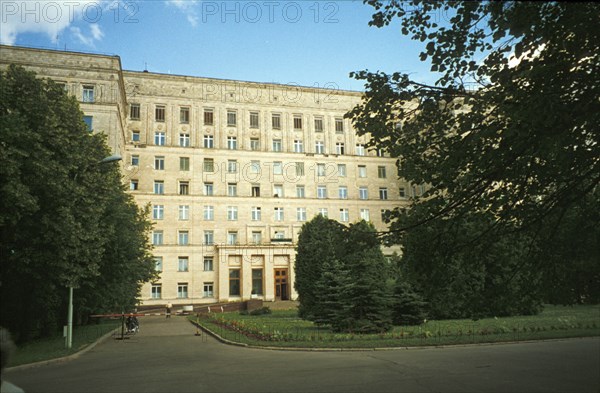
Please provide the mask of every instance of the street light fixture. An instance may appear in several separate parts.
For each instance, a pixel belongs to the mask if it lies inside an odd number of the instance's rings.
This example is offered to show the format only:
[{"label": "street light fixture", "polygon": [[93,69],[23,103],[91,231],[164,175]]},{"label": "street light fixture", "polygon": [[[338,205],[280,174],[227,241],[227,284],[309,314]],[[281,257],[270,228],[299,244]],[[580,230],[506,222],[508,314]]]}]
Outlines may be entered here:
[{"label": "street light fixture", "polygon": [[[74,288],[72,282],[69,286],[69,298],[68,311],[67,334],[67,341],[66,345],[67,349],[72,349],[72,338],[73,316],[73,290]],[[106,157],[94,165],[101,165],[119,161],[123,158],[120,155],[117,154]],[[77,177],[77,173],[73,179],[76,180]]]}]

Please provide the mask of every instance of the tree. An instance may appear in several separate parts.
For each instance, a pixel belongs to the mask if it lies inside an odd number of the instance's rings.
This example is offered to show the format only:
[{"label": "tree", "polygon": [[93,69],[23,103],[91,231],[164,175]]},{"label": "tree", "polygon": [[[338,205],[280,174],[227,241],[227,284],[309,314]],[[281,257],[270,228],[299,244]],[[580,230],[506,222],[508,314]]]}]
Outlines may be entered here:
[{"label": "tree", "polygon": [[[360,71],[350,74],[364,82],[366,89],[363,102],[347,114],[360,134],[370,134],[371,144],[398,158],[399,176],[414,184],[426,184],[429,190],[412,201],[419,206],[419,221],[400,219],[411,214],[409,210],[397,209],[391,212],[391,242],[399,242],[403,232],[432,221],[446,222],[463,218],[489,223],[481,232],[481,238],[496,239],[519,232],[532,241],[527,247],[531,258],[538,254],[554,231],[546,228],[558,228],[571,209],[597,190],[600,179],[600,32],[596,27],[600,14],[600,6],[594,3],[541,2],[385,2],[367,0],[376,10],[370,24],[379,27],[399,22],[403,34],[426,44],[420,60],[430,62],[432,71],[441,75],[434,86],[416,82],[407,74]],[[598,242],[584,243],[588,255],[598,248]],[[539,264],[540,271],[549,269],[549,264]],[[483,219],[473,218],[472,214],[484,214]],[[579,217],[581,226],[590,218]]]},{"label": "tree", "polygon": [[[124,192],[118,169],[113,165],[97,166],[98,162],[110,154],[102,134],[89,134],[76,100],[66,94],[62,88],[50,80],[36,78],[34,73],[12,65],[6,71],[0,72],[0,185],[0,196],[1,324],[11,330],[20,341],[55,333],[65,322],[67,303],[67,287],[75,285],[77,294],[76,312],[106,309],[105,299],[90,300],[95,296],[94,291],[100,292],[105,278],[118,266],[127,266],[131,276],[124,276],[110,289],[125,302],[123,295],[126,291],[128,302],[143,280],[152,275],[146,233],[148,224]],[[110,253],[119,250],[119,256]]]}]

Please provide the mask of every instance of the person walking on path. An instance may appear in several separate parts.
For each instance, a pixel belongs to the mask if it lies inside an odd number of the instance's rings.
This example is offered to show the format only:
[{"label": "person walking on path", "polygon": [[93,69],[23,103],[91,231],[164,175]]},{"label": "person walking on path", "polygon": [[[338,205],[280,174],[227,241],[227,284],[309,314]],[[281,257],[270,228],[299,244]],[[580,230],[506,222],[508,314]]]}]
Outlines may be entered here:
[{"label": "person walking on path", "polygon": [[172,305],[169,301],[166,306],[166,318],[170,318],[171,316],[171,311]]}]

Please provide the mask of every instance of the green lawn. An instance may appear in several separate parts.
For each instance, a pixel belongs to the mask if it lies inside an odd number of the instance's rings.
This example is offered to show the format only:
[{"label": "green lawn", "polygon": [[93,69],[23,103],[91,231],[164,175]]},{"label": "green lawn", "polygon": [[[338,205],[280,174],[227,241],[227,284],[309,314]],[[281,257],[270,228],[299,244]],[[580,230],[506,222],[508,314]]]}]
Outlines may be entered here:
[{"label": "green lawn", "polygon": [[72,347],[69,351],[65,347],[65,339],[62,335],[62,332],[54,337],[37,340],[18,346],[16,351],[10,362],[9,367],[63,357],[78,352],[96,341],[101,337],[116,328],[121,326],[120,320],[108,320],[96,325],[78,326],[73,326],[73,336]]},{"label": "green lawn", "polygon": [[[399,326],[387,333],[366,335],[334,333],[325,327],[318,327],[310,322],[299,319],[295,310],[275,311],[268,315],[257,316],[241,315],[237,313],[220,313],[198,319],[199,323],[204,327],[231,341],[260,346],[346,348],[400,347],[407,346],[442,345],[473,343],[533,340],[557,338],[596,336],[600,335],[600,306],[547,306],[540,315],[482,319],[475,321],[469,319],[459,320],[428,321],[420,326]],[[189,317],[194,323],[197,317]]]}]

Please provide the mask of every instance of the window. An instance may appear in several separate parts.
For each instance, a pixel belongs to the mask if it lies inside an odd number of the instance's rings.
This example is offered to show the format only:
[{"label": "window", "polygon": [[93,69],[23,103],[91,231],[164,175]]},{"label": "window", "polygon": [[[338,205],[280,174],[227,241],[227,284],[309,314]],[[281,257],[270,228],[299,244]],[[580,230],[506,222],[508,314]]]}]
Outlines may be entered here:
[{"label": "window", "polygon": [[296,197],[299,198],[305,198],[305,189],[304,185],[297,185],[296,188]]},{"label": "window", "polygon": [[360,187],[359,190],[359,199],[365,200],[368,199],[368,188],[366,187]]},{"label": "window", "polygon": [[252,234],[252,243],[255,244],[261,244],[262,242],[262,232],[260,231],[253,231]]},{"label": "window", "polygon": [[385,223],[386,221],[387,211],[385,209],[381,209],[380,211],[381,215],[381,221]]},{"label": "window", "polygon": [[338,164],[338,176],[341,177],[346,177],[347,175],[346,164]]},{"label": "window", "polygon": [[341,155],[345,154],[345,148],[344,143],[340,142],[337,142],[336,145],[336,154]]},{"label": "window", "polygon": [[272,128],[277,130],[281,129],[281,115],[279,114],[272,114]]},{"label": "window", "polygon": [[82,101],[85,103],[92,103],[95,101],[94,92],[94,86],[90,85],[85,85],[83,86],[83,90]]},{"label": "window", "polygon": [[205,107],[204,112],[204,125],[212,126],[214,123],[213,109],[206,109]]},{"label": "window", "polygon": [[152,236],[153,236],[152,241],[153,245],[162,245],[164,240],[163,235],[163,231],[161,230],[154,230]]},{"label": "window", "polygon": [[204,183],[204,195],[206,196],[210,196],[214,195],[214,190],[213,183],[211,182],[206,182],[208,183]]},{"label": "window", "polygon": [[186,283],[178,283],[178,293],[177,297],[180,298],[188,298],[188,284]]},{"label": "window", "polygon": [[236,221],[238,218],[238,210],[237,206],[228,206],[227,209],[227,219],[230,221]]},{"label": "window", "polygon": [[292,150],[296,153],[302,153],[304,152],[303,145],[303,141],[301,140],[294,140],[294,150]]},{"label": "window", "polygon": [[339,190],[339,199],[347,199],[348,197],[347,187],[345,186],[340,186],[338,192]]},{"label": "window", "polygon": [[227,167],[227,172],[230,173],[237,173],[237,160],[228,160]]},{"label": "window", "polygon": [[360,217],[362,220],[369,221],[370,219],[369,209],[360,209]]},{"label": "window", "polygon": [[187,133],[180,133],[179,136],[179,146],[184,147],[189,147],[190,145],[190,135]]},{"label": "window", "polygon": [[211,221],[214,220],[214,206],[210,205],[205,205],[203,208],[203,219],[207,221]]},{"label": "window", "polygon": [[210,149],[214,148],[214,137],[211,135],[204,135],[203,138],[203,147],[206,148]]},{"label": "window", "polygon": [[283,173],[283,166],[282,162],[273,162],[273,174],[278,175],[282,175]]},{"label": "window", "polygon": [[189,124],[190,118],[190,108],[186,107],[181,107],[180,110],[180,123],[185,124]]},{"label": "window", "polygon": [[214,160],[211,158],[204,158],[203,163],[203,171],[206,172],[214,172]]},{"label": "window", "polygon": [[328,209],[326,208],[319,208],[318,210],[318,214],[322,216],[323,217],[327,218],[328,216]]},{"label": "window", "polygon": [[140,132],[138,131],[132,131],[131,138],[133,143],[134,142],[139,142],[140,140]]},{"label": "window", "polygon": [[227,136],[227,148],[230,150],[237,150],[237,138],[233,136],[229,136],[228,138]]},{"label": "window", "polygon": [[284,208],[282,207],[275,207],[274,210],[274,220],[277,221],[283,221],[284,219]]},{"label": "window", "polygon": [[250,173],[257,174],[261,173],[260,172],[260,161],[254,160],[252,160],[250,164]]},{"label": "window", "polygon": [[358,168],[358,177],[361,178],[366,178],[367,176],[366,166],[362,165],[359,165]]},{"label": "window", "polygon": [[138,190],[139,186],[139,181],[136,179],[131,179],[130,182],[130,190],[133,191]]},{"label": "window", "polygon": [[138,166],[139,164],[139,155],[132,155],[131,158],[131,165],[134,166]]},{"label": "window", "polygon": [[260,140],[257,138],[251,138],[250,141],[250,148],[252,151],[256,151],[260,150]]},{"label": "window", "polygon": [[240,281],[240,270],[238,269],[230,269],[229,276],[229,295],[232,296],[240,296],[241,292]]},{"label": "window", "polygon": [[323,119],[321,118],[315,118],[314,121],[315,131],[318,132],[323,132]]},{"label": "window", "polygon": [[214,283],[212,282],[204,282],[203,285],[203,297],[207,298],[211,298],[214,297]]},{"label": "window", "polygon": [[162,272],[163,268],[163,257],[154,257],[155,267],[155,271],[160,272]]},{"label": "window", "polygon": [[181,245],[189,245],[189,231],[185,230],[183,231],[178,231],[178,244]]},{"label": "window", "polygon": [[154,194],[164,194],[164,181],[154,181]]},{"label": "window", "polygon": [[93,130],[93,116],[83,116],[83,119],[87,127],[87,131],[90,132],[94,131]]},{"label": "window", "polygon": [[154,160],[154,169],[157,170],[164,170],[165,168],[165,161],[164,156],[156,156]]},{"label": "window", "polygon": [[385,179],[386,177],[386,167],[384,166],[378,166],[378,178],[382,178]]},{"label": "window", "polygon": [[154,299],[161,299],[162,297],[162,285],[160,284],[152,284],[151,293],[151,298]]},{"label": "window", "polygon": [[324,154],[324,143],[321,141],[316,141],[315,144],[315,153],[318,154]]},{"label": "window", "polygon": [[404,198],[406,198],[406,192],[405,187],[399,187],[399,197]]},{"label": "window", "polygon": [[273,139],[272,144],[272,150],[275,152],[281,152],[282,150],[282,143],[281,139]]},{"label": "window", "polygon": [[302,130],[302,116],[300,115],[294,115],[293,120],[294,130]]},{"label": "window", "polygon": [[228,183],[228,196],[232,197],[237,196],[237,183]]},{"label": "window", "polygon": [[252,207],[251,212],[251,220],[254,221],[260,221],[261,219],[261,207]]},{"label": "window", "polygon": [[250,128],[259,128],[259,113],[257,112],[250,112]]},{"label": "window", "polygon": [[158,104],[155,108],[155,121],[160,122],[164,122],[165,120],[165,106],[159,105]]},{"label": "window", "polygon": [[358,144],[356,145],[355,154],[359,156],[364,156],[365,154],[365,148],[363,144]]},{"label": "window", "polygon": [[237,125],[237,115],[236,111],[230,110],[228,110],[227,113],[227,126],[234,127]]},{"label": "window", "polygon": [[274,238],[277,239],[285,239],[285,232],[283,231],[275,231]]},{"label": "window", "polygon": [[181,255],[178,259],[178,271],[181,272],[185,272],[189,271],[189,257],[181,257]]},{"label": "window", "polygon": [[379,198],[382,200],[387,200],[388,198],[388,192],[387,188],[379,188]]},{"label": "window", "polygon": [[190,161],[189,157],[180,157],[180,170],[183,171],[189,171],[190,167]]},{"label": "window", "polygon": [[305,175],[304,164],[303,162],[296,162],[295,165],[296,172],[296,176],[303,176]]},{"label": "window", "polygon": [[189,213],[190,209],[189,205],[179,205],[179,220],[186,221],[184,220],[189,220]]},{"label": "window", "polygon": [[153,205],[153,219],[158,220],[160,220],[164,219],[164,205]]},{"label": "window", "polygon": [[335,118],[335,132],[338,133],[343,133],[344,131],[344,127],[343,118]]},{"label": "window", "polygon": [[203,262],[203,270],[206,271],[213,271],[213,257],[204,257]]},{"label": "window", "polygon": [[340,209],[340,221],[344,222],[348,222],[349,220],[349,213],[347,208],[344,208]]},{"label": "window", "polygon": [[319,185],[317,188],[317,198],[322,199],[328,198],[327,197],[327,190],[325,185]]},{"label": "window", "polygon": [[318,163],[317,166],[317,175],[318,177],[322,177],[326,176],[326,165],[324,164]]},{"label": "window", "polygon": [[277,184],[275,184],[273,190],[274,188],[274,197],[280,197],[280,198],[284,196],[283,187],[283,185]]},{"label": "window", "polygon": [[139,120],[140,118],[140,104],[136,104],[132,103],[131,105],[130,103],[130,119],[133,120]]},{"label": "window", "polygon": [[165,132],[157,131],[156,131],[154,135],[154,144],[160,146],[164,146],[166,143],[166,137]]},{"label": "window", "polygon": [[302,221],[300,222],[306,221],[307,214],[306,213],[306,208],[297,208],[297,221]]},{"label": "window", "polygon": [[385,155],[385,150],[383,149],[377,149],[376,152],[377,156],[380,157],[384,157]]},{"label": "window", "polygon": [[179,195],[189,195],[189,181],[180,181],[179,184]]},{"label": "window", "polygon": [[263,295],[263,269],[252,269],[252,294],[257,295]]},{"label": "window", "polygon": [[234,245],[238,244],[238,232],[236,231],[228,231],[227,234],[227,244],[230,245]]},{"label": "window", "polygon": [[257,185],[255,184],[251,186],[252,193],[252,197],[260,197],[260,185]]},{"label": "window", "polygon": [[214,243],[214,232],[211,230],[205,230],[204,233],[204,244],[207,245],[213,245]]}]

